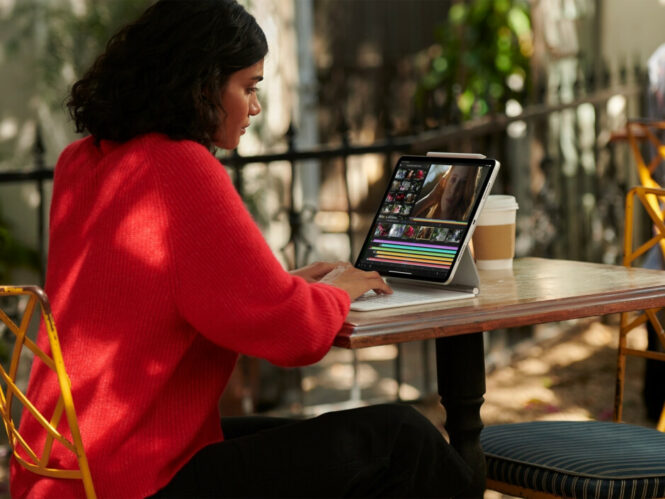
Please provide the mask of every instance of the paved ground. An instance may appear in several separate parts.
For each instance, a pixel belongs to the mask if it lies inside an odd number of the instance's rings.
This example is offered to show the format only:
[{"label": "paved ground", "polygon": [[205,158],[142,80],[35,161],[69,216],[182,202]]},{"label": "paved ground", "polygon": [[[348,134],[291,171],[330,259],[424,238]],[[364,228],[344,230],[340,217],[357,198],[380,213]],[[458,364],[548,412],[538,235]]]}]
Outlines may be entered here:
[{"label": "paved ground", "polygon": [[[614,386],[618,329],[616,323],[603,323],[597,320],[586,320],[539,327],[535,333],[544,340],[522,344],[511,356],[491,354],[494,366],[488,366],[486,401],[482,409],[483,420],[487,424],[543,419],[610,419],[614,397]],[[304,402],[310,413],[348,404],[353,390],[353,357],[351,351],[333,350],[322,362],[303,371]],[[401,346],[401,369],[403,382],[399,391],[404,400],[420,399],[416,405],[438,423],[443,421],[444,415],[435,395],[434,354],[433,344],[426,352],[418,342]],[[398,389],[395,379],[396,348],[391,346],[360,350],[357,354],[357,383],[363,400],[377,400],[395,398]],[[641,398],[642,359],[629,358],[627,368],[627,380],[624,409],[624,420],[640,424],[649,424],[644,416]],[[646,341],[643,333],[636,331],[633,346],[642,349]],[[429,380],[422,369],[425,364],[432,366]]]},{"label": "paved ground", "polygon": [[[481,413],[485,424],[550,419],[610,419],[614,394],[614,374],[616,358],[617,324],[605,324],[593,319],[539,327],[535,332],[541,341],[522,345],[511,357],[497,345],[489,355],[490,365],[487,378],[487,396]],[[355,355],[347,350],[334,349],[317,365],[282,375],[280,406],[272,411],[281,414],[315,414],[328,410],[377,401],[395,400],[398,390],[403,400],[418,400],[413,403],[443,431],[444,412],[435,395],[434,356],[433,344],[412,343],[400,346],[399,360],[402,382],[399,386],[395,379],[397,366],[398,348],[391,346],[360,350]],[[651,425],[645,418],[640,396],[643,363],[640,359],[629,359],[624,420],[638,424]],[[7,497],[6,464],[0,467],[0,498]],[[634,346],[642,348],[645,335],[639,336]],[[499,494],[487,492],[486,499],[502,498]],[[299,384],[303,387],[302,391],[287,389]]]}]

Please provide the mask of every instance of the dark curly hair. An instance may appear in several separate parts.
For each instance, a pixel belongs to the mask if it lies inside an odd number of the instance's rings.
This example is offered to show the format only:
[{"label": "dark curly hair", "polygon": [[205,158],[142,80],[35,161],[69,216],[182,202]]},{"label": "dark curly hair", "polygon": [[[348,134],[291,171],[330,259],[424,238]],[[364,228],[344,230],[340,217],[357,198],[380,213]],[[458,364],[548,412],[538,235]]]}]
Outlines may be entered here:
[{"label": "dark curly hair", "polygon": [[110,39],[104,53],[100,55],[82,79],[74,84],[67,105],[79,133],[88,132],[98,141],[104,139],[122,142],[145,133],[160,132],[175,140],[191,139],[211,149],[214,134],[220,123],[221,93],[231,74],[254,64],[264,58],[268,50],[265,35],[254,18],[234,0],[160,0],[146,10],[138,20],[122,29]]}]

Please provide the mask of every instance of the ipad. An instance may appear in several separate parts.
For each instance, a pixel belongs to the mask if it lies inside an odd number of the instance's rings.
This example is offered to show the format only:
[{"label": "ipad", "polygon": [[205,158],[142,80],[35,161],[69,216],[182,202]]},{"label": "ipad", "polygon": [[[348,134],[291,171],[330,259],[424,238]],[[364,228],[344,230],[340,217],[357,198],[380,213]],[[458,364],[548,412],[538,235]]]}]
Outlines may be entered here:
[{"label": "ipad", "polygon": [[427,156],[403,156],[398,160],[355,265],[358,269],[378,271],[381,275],[402,281],[417,281],[445,285],[452,280],[473,233],[477,217],[498,173],[499,162],[479,155],[433,153]]}]

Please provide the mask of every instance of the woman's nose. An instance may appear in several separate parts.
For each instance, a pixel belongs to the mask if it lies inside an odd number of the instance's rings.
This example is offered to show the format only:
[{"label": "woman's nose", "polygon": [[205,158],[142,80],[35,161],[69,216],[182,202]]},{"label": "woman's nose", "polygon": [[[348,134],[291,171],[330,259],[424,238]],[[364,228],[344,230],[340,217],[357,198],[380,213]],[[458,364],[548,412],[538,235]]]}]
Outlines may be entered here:
[{"label": "woman's nose", "polygon": [[255,94],[250,102],[249,113],[252,116],[258,115],[261,111],[261,106],[259,101]]}]

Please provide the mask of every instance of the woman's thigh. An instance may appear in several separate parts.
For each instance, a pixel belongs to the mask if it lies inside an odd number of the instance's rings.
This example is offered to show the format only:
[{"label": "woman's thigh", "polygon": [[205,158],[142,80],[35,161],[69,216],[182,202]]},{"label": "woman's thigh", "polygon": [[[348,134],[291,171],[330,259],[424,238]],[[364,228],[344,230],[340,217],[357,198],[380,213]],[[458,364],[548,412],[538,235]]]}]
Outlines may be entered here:
[{"label": "woman's thigh", "polygon": [[276,428],[280,426],[300,421],[299,419],[275,417],[263,416],[239,416],[237,417],[224,417],[221,421],[221,425],[225,440],[229,440],[247,436],[254,435],[260,432]]},{"label": "woman's thigh", "polygon": [[344,411],[332,412],[307,420],[266,419],[223,421],[222,425],[228,435],[226,441],[203,448],[176,476],[170,484],[160,492],[159,496],[313,496],[452,496],[463,490],[470,480],[469,469],[428,420],[407,405],[380,405]]}]

